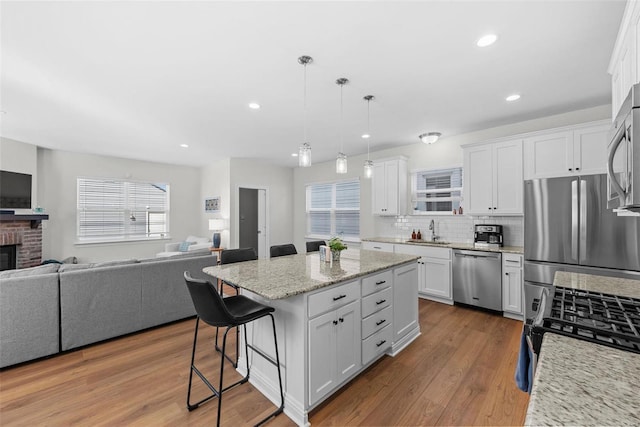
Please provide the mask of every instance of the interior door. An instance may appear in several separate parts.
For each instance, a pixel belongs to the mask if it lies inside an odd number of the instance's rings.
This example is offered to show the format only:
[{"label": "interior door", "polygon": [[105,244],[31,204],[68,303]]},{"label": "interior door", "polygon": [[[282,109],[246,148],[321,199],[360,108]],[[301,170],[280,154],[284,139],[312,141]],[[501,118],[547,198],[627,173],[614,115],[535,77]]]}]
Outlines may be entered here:
[{"label": "interior door", "polygon": [[259,247],[258,237],[259,223],[258,219],[259,215],[258,190],[249,188],[239,188],[239,248],[246,248],[251,247],[258,251]]},{"label": "interior door", "polygon": [[258,205],[258,236],[257,234],[258,243],[257,250],[259,258],[263,259],[267,257],[267,239],[266,216],[266,189],[257,189]]}]

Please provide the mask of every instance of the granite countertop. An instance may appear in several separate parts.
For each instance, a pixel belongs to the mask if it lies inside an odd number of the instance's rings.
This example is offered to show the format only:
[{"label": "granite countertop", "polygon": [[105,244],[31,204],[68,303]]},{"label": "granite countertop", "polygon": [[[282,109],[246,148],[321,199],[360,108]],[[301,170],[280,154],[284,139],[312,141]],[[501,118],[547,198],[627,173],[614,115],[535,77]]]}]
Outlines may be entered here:
[{"label": "granite countertop", "polygon": [[252,292],[268,299],[281,299],[308,292],[341,282],[400,265],[417,261],[417,256],[365,250],[349,249],[341,252],[341,260],[337,262],[328,262],[320,261],[318,252],[285,256],[269,259],[263,259],[204,268],[203,271],[207,274]]},{"label": "granite countertop", "polygon": [[554,286],[569,288],[580,289],[593,292],[597,292],[615,295],[640,299],[640,280],[625,279],[619,278],[601,276],[586,274],[557,271],[554,277]]},{"label": "granite countertop", "polygon": [[434,243],[427,240],[422,240],[420,241],[412,239],[381,237],[374,237],[370,238],[364,238],[360,240],[365,241],[398,244],[441,247],[454,249],[471,250],[490,252],[510,253],[519,254],[524,254],[524,249],[520,246],[506,246],[499,248],[477,248],[471,243],[462,243],[450,242],[446,244],[438,243]]},{"label": "granite countertop", "polygon": [[611,348],[605,346],[552,333],[545,333],[543,339],[538,363],[525,422],[526,426],[555,425],[638,425],[640,418],[640,354]]}]

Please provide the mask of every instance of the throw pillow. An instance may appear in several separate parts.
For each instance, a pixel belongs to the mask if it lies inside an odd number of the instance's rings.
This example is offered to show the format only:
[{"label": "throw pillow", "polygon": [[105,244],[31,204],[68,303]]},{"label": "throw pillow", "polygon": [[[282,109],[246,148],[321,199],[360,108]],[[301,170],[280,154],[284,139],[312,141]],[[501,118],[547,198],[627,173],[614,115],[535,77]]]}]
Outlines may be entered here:
[{"label": "throw pillow", "polygon": [[181,242],[178,249],[181,252],[185,252],[189,250],[189,246],[193,243],[192,242],[184,241],[186,242]]}]

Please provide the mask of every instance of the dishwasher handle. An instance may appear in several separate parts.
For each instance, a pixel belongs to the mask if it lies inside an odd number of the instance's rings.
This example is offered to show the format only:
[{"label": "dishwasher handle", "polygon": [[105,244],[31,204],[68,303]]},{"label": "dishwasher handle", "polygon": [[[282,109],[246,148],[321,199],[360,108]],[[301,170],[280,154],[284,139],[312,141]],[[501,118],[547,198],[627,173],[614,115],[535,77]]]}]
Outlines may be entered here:
[{"label": "dishwasher handle", "polygon": [[492,253],[473,251],[460,251],[454,250],[454,256],[464,258],[483,258],[499,260],[502,255],[499,253]]}]

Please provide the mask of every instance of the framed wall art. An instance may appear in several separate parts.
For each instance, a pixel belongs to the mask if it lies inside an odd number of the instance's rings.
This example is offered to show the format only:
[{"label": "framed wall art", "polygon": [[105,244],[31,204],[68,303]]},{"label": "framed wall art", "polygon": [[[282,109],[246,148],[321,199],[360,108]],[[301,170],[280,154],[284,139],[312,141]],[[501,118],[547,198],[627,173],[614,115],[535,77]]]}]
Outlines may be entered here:
[{"label": "framed wall art", "polygon": [[213,213],[220,212],[220,206],[221,200],[220,196],[216,196],[209,198],[205,199],[205,212],[208,213]]}]

